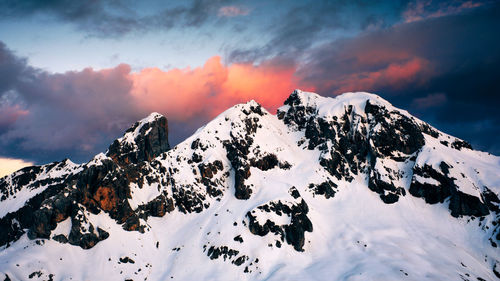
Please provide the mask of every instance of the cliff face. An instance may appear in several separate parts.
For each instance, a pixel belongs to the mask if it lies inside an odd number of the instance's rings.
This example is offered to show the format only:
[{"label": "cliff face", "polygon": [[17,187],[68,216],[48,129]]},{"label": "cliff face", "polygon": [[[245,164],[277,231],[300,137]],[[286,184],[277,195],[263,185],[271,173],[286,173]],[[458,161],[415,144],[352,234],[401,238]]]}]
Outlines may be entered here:
[{"label": "cliff face", "polygon": [[123,226],[124,230],[142,230],[139,224],[139,217],[161,214],[173,208],[172,202],[162,197],[156,198],[144,207],[133,210],[127,200],[131,198],[130,187],[131,183],[143,184],[138,179],[146,162],[169,150],[167,119],[156,112],[151,115],[136,123],[125,132],[124,136],[114,141],[110,146],[106,154],[99,154],[87,164],[77,165],[68,160],[40,166],[28,167],[2,179],[0,183],[6,207],[11,202],[22,204],[15,191],[34,195],[26,200],[21,208],[9,212],[0,221],[3,230],[0,236],[0,244],[5,245],[19,239],[23,233],[27,232],[30,239],[43,238],[50,238],[51,231],[55,229],[58,223],[70,218],[71,222],[71,231],[66,235],[59,235],[53,238],[57,241],[79,246],[85,249],[91,248],[100,241],[109,237],[109,233],[89,222],[85,214],[87,212],[95,214],[105,212]]},{"label": "cliff face", "polygon": [[115,162],[121,166],[125,166],[129,164],[136,164],[145,161],[149,161],[156,157],[162,153],[167,151],[171,148],[168,142],[168,123],[165,117],[157,113],[153,113],[146,118],[136,123],[126,131],[123,137],[116,140],[109,146],[106,156],[110,157]]},{"label": "cliff face", "polygon": [[[476,151],[466,142],[443,133],[375,95],[366,93],[348,93],[331,99],[295,90],[274,116],[254,101],[232,107],[198,130],[193,136],[171,149],[168,143],[167,118],[155,113],[136,123],[102,153],[87,163],[78,165],[68,160],[24,169],[0,179],[0,246],[0,269],[12,277],[26,278],[25,273],[40,272],[33,276],[71,276],[75,279],[136,278],[159,280],[172,277],[183,279],[284,279],[292,277],[341,279],[350,274],[365,274],[367,279],[399,279],[406,276],[421,280],[431,276],[444,279],[465,277],[491,279],[498,271],[500,228],[500,158]],[[70,263],[75,255],[111,265],[89,274],[87,265]],[[23,247],[29,248],[31,255],[42,261],[40,266],[31,264]],[[56,271],[50,255],[62,255]],[[186,264],[194,265],[197,270],[187,270]],[[63,268],[77,267],[76,273]]]}]

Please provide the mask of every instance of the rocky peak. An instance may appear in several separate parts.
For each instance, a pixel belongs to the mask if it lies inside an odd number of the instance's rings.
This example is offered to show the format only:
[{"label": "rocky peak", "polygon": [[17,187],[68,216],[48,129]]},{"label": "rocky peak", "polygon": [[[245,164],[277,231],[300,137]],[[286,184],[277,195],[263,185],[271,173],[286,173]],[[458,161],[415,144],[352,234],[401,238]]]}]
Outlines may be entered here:
[{"label": "rocky peak", "polygon": [[[321,152],[320,163],[330,174],[339,180],[351,181],[358,175],[363,174],[368,176],[368,185],[371,190],[378,193],[385,203],[394,203],[398,201],[400,196],[405,196],[406,179],[410,178],[413,172],[420,171],[417,166],[414,171],[410,169],[424,147],[433,145],[444,146],[457,150],[465,148],[471,149],[468,143],[440,132],[424,122],[410,115],[407,111],[398,109],[382,98],[373,94],[362,92],[341,94],[333,99],[320,96],[316,94],[295,90],[278,110],[278,117],[291,128],[303,132],[304,136],[300,142],[310,150],[317,149]],[[461,197],[459,207],[452,209],[455,215],[460,214],[482,214],[486,213],[484,205],[474,202],[470,204]],[[459,194],[453,191],[457,188],[450,185],[444,198],[448,198],[449,194]],[[417,184],[414,184],[413,194],[417,194]],[[384,167],[395,167],[388,170]]]},{"label": "rocky peak", "polygon": [[[438,216],[437,234],[443,221],[456,229],[456,217],[470,228],[493,251],[487,253],[496,260],[484,261],[487,268],[499,268],[497,249],[500,238],[500,209],[498,167],[498,157],[468,150],[467,143],[443,133],[375,95],[366,93],[349,93],[333,98],[325,98],[313,93],[295,90],[275,116],[253,101],[231,107],[168,152],[167,119],[156,112],[136,123],[104,153],[97,154],[89,163],[77,165],[68,160],[23,169],[0,180],[0,247],[14,247],[5,252],[11,268],[25,267],[20,257],[26,257],[23,247],[46,251],[44,257],[52,257],[52,243],[43,244],[48,239],[89,249],[109,238],[114,239],[100,245],[112,254],[116,251],[122,254],[124,248],[115,249],[113,245],[126,245],[137,266],[145,260],[150,265],[159,259],[136,254],[156,251],[167,259],[192,260],[193,256],[238,267],[245,273],[260,272],[260,265],[269,263],[265,258],[289,256],[299,257],[311,254],[325,241],[338,241],[338,237],[353,237],[346,253],[357,253],[353,246],[374,247],[361,240],[358,229],[348,235],[332,231],[354,229],[340,226],[335,221],[363,227],[366,213],[378,214],[371,218],[408,233],[434,227],[432,223],[420,225],[418,220],[426,214]],[[118,261],[119,267],[131,263],[129,258],[106,256],[103,261]],[[356,210],[362,201],[363,217],[359,217]],[[423,202],[444,207],[426,208]],[[448,219],[440,213],[444,211],[451,211]],[[411,216],[418,221],[407,223]],[[32,241],[21,238],[25,233]],[[380,201],[394,206],[385,207]],[[133,275],[144,274],[145,269]],[[191,245],[188,241],[200,241]]]},{"label": "rocky peak", "polygon": [[110,157],[114,161],[121,166],[124,166],[132,163],[136,164],[142,161],[149,161],[160,154],[169,150],[170,146],[168,142],[168,123],[166,118],[162,115],[156,112],[149,115],[149,116],[137,122],[130,128],[129,128],[121,138],[115,140],[109,147],[106,156]]}]

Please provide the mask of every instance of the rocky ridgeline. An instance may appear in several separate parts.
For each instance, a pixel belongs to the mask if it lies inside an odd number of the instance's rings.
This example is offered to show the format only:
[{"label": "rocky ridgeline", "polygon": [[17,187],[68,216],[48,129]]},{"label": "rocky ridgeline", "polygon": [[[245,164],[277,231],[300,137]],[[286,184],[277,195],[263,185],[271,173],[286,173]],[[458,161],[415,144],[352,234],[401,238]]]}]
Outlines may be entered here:
[{"label": "rocky ridgeline", "polygon": [[0,190],[3,194],[2,201],[15,200],[16,192],[30,192],[37,193],[25,202],[22,207],[5,215],[0,221],[0,245],[6,245],[18,239],[27,231],[29,239],[42,238],[50,238],[51,233],[59,223],[69,218],[72,226],[69,235],[59,235],[52,237],[57,241],[79,246],[85,249],[91,248],[100,241],[109,237],[109,233],[93,225],[88,219],[88,214],[107,213],[127,230],[143,231],[138,219],[150,216],[162,216],[173,209],[173,201],[161,195],[145,205],[132,209],[128,201],[131,197],[130,188],[132,183],[142,186],[143,182],[141,176],[148,173],[148,166],[147,162],[169,149],[167,119],[155,112],[147,118],[137,123],[125,133],[124,137],[113,142],[106,155],[100,154],[88,163],[81,165],[76,165],[67,160],[40,166],[27,167],[13,174],[0,179]]},{"label": "rocky ridgeline", "polygon": [[[473,148],[467,142],[454,138],[450,140],[427,124],[387,105],[374,95],[364,103],[364,108],[358,108],[347,103],[337,115],[321,115],[315,101],[319,96],[306,96],[297,90],[285,102],[284,110],[278,111],[278,117],[291,127],[304,131],[304,140],[307,144],[307,149],[317,149],[321,150],[320,164],[334,177],[338,180],[352,181],[354,177],[361,173],[368,175],[368,187],[373,191],[378,193],[383,201],[389,204],[397,202],[400,196],[405,196],[407,189],[414,197],[421,197],[428,203],[433,204],[450,199],[449,207],[453,216],[485,216],[491,211],[497,213],[498,198],[485,186],[478,187],[481,191],[481,196],[477,197],[461,192],[460,186],[449,173],[450,165],[444,162],[437,163],[436,167],[426,164],[422,166],[417,159],[426,142],[425,137],[437,139],[440,144],[457,150]],[[405,177],[411,177],[411,183],[408,187],[400,180]],[[437,181],[434,185],[420,179],[429,178]],[[474,182],[473,178],[468,178],[468,181],[461,181],[470,184]],[[324,184],[327,188],[333,184]]]},{"label": "rocky ridgeline", "polygon": [[[88,219],[90,214],[106,213],[127,231],[144,231],[145,227],[141,222],[151,216],[161,217],[172,211],[188,214],[204,211],[230,191],[235,200],[251,200],[257,189],[250,180],[253,171],[288,170],[294,165],[261,148],[256,136],[262,130],[268,130],[268,125],[263,120],[271,115],[254,101],[236,106],[226,114],[211,122],[214,127],[205,127],[207,139],[193,137],[171,150],[168,141],[167,118],[155,113],[137,123],[111,144],[106,154],[99,154],[87,164],[76,165],[67,160],[46,165],[25,168],[0,180],[1,201],[6,202],[23,192],[32,192],[29,198],[22,206],[7,213],[0,219],[0,245],[9,245],[27,232],[29,238],[49,238],[88,249],[111,235]],[[319,155],[318,163],[328,176],[321,182],[311,182],[305,188],[316,197],[334,200],[340,182],[350,182],[360,178],[366,181],[367,189],[377,193],[385,204],[395,204],[403,196],[418,197],[430,204],[447,202],[452,216],[484,217],[492,213],[496,218],[492,225],[487,226],[491,234],[490,242],[495,248],[500,238],[500,216],[498,195],[466,172],[458,172],[465,163],[428,160],[423,156],[437,146],[458,150],[472,150],[468,143],[441,133],[405,112],[396,109],[379,97],[369,94],[345,94],[341,100],[326,99],[311,93],[294,91],[276,115],[289,131],[302,136],[297,143],[286,144],[311,151],[311,155]],[[288,200],[273,200],[248,211],[244,219],[248,230],[256,236],[272,236],[278,249],[286,242],[299,252],[304,250],[305,234],[314,230],[307,203],[295,187],[290,187]],[[223,245],[204,248],[211,260],[222,256],[237,266],[249,258],[244,255],[238,255],[238,251]],[[147,187],[157,193],[149,202],[135,202],[133,191]],[[58,223],[70,218],[72,227],[68,235],[50,236]],[[288,223],[275,222],[269,214],[287,218]],[[336,102],[335,106],[325,109],[325,104]]]},{"label": "rocky ridgeline", "polygon": [[118,164],[123,167],[133,163],[137,164],[144,161],[150,161],[162,153],[168,151],[170,147],[168,140],[168,126],[167,119],[163,116],[157,113],[152,113],[150,116],[136,123],[126,131],[123,137],[114,141],[109,147],[106,156],[111,158]]}]

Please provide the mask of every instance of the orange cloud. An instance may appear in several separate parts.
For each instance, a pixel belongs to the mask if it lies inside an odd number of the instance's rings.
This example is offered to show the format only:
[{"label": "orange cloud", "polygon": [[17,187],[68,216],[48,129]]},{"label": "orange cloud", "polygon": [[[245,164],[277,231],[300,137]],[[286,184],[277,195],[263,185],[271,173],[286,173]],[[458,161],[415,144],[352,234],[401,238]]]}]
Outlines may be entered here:
[{"label": "orange cloud", "polygon": [[359,90],[370,91],[370,89],[381,87],[390,87],[396,90],[409,84],[410,83],[418,83],[425,80],[429,72],[429,62],[420,58],[414,58],[409,60],[390,64],[386,67],[375,71],[356,73],[331,82],[331,86],[337,86],[339,89],[339,93]]},{"label": "orange cloud", "polygon": [[203,66],[195,68],[175,69],[164,71],[157,68],[150,68],[144,69],[137,73],[131,73],[130,77],[133,82],[133,86],[131,92],[138,105],[148,111],[154,111],[165,112],[169,117],[179,120],[186,120],[199,115],[212,117],[235,104],[254,99],[270,110],[276,109],[295,88],[299,87],[298,82],[294,75],[295,67],[274,66],[266,63],[255,65],[247,63],[233,64],[228,66],[222,65],[220,56],[213,56]]}]

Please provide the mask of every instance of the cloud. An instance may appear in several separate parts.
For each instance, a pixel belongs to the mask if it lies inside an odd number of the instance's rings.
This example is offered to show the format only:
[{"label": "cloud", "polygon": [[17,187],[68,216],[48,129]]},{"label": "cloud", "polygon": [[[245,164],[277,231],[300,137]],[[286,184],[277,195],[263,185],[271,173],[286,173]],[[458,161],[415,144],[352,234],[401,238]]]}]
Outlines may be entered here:
[{"label": "cloud", "polygon": [[226,1],[216,1],[198,0],[150,3],[146,2],[133,2],[121,0],[109,1],[102,0],[86,1],[75,1],[67,0],[47,1],[29,0],[25,1],[5,0],[0,2],[0,20],[21,18],[48,19],[60,22],[72,24],[75,28],[90,36],[99,37],[120,37],[132,33],[153,31],[178,27],[198,27],[212,20],[216,20],[219,9]]},{"label": "cloud", "polygon": [[[424,59],[416,57],[410,57],[402,61],[389,59],[386,63],[378,67],[368,64],[359,67],[358,71],[345,73],[330,77],[325,77],[317,72],[311,71],[312,75],[308,75],[307,82],[311,84],[317,85],[321,92],[340,94],[340,93],[358,91],[375,91],[380,88],[396,90],[400,90],[412,84],[420,84],[425,82],[429,75],[430,70],[428,61]],[[310,68],[306,67],[299,74],[306,76]],[[359,56],[357,60],[360,62]]]},{"label": "cloud", "polygon": [[405,22],[409,23],[431,18],[436,18],[460,13],[470,9],[476,8],[482,6],[491,1],[448,1],[416,0],[416,1],[408,3],[408,7],[402,14]]},{"label": "cloud", "polygon": [[248,15],[250,11],[248,8],[236,6],[222,6],[224,7],[220,7],[218,11],[218,16],[221,17],[232,17]]},{"label": "cloud", "polygon": [[73,1],[69,0],[53,1],[40,1],[32,0],[24,1],[6,0],[0,2],[0,18],[5,19],[13,19],[23,17],[48,18],[63,22],[73,23],[77,28],[95,36],[114,35],[123,35],[130,32],[145,27],[138,14],[132,9],[124,5],[122,1],[105,1],[101,0],[91,1]]},{"label": "cloud", "polygon": [[313,6],[309,1],[289,1],[287,6],[280,2],[274,2],[272,8],[281,12],[274,15],[275,19],[265,23],[258,23],[266,37],[260,46],[248,48],[243,45],[229,51],[228,60],[234,62],[267,60],[272,57],[278,56],[285,57],[291,60],[300,61],[303,55],[313,46],[317,46],[319,42],[331,41],[347,34],[353,35],[363,31],[378,27],[383,28],[391,25],[395,20],[395,16],[399,17],[400,13],[406,8],[406,1],[338,1],[316,1]]},{"label": "cloud", "polygon": [[28,115],[29,111],[21,109],[19,105],[10,106],[2,104],[1,106],[0,104],[0,112],[3,112],[0,116],[0,133],[3,131],[7,130],[10,125],[16,122],[18,118]]},{"label": "cloud", "polygon": [[28,166],[32,166],[34,163],[30,162],[27,162],[21,159],[4,158],[0,157],[0,178],[4,176],[12,173],[20,169]]},{"label": "cloud", "polygon": [[425,109],[433,107],[438,107],[446,103],[447,102],[447,98],[445,94],[441,93],[436,93],[434,94],[430,94],[424,97],[417,98],[413,100],[412,105],[412,106],[417,108],[420,109]]},{"label": "cloud", "polygon": [[[103,149],[110,140],[115,137],[127,126],[144,115],[144,112],[136,108],[130,97],[132,82],[128,77],[131,68],[126,65],[120,65],[114,68],[97,71],[89,68],[82,71],[59,74],[51,74],[38,69],[29,67],[24,59],[18,58],[4,46],[0,51],[0,57],[11,58],[7,60],[0,60],[0,76],[11,75],[8,83],[3,85],[0,96],[0,155],[15,158],[31,159],[37,162],[42,162],[58,160],[71,156],[79,160],[88,158],[90,153],[95,152],[97,147]],[[9,74],[6,65],[18,71]]]},{"label": "cloud", "polygon": [[31,159],[37,162],[47,162],[70,157],[76,161],[84,161],[95,154],[106,149],[110,142],[137,120],[155,110],[166,115],[172,126],[171,139],[175,145],[201,125],[232,105],[254,99],[271,110],[275,110],[295,88],[304,86],[295,75],[296,65],[270,61],[256,65],[249,63],[223,65],[219,56],[212,57],[201,67],[180,69],[176,68],[166,71],[155,68],[148,68],[133,73],[129,65],[122,64],[110,69],[96,70],[90,68],[58,74],[53,74],[27,67],[25,60],[17,58],[5,47],[0,54],[13,58],[9,64],[31,71],[20,72],[14,78],[12,84],[1,93],[6,98],[0,99],[0,108],[2,112],[0,119],[0,155],[16,158]]},{"label": "cloud", "polygon": [[282,103],[294,88],[299,86],[298,80],[294,75],[296,70],[294,65],[278,65],[268,62],[257,65],[247,63],[233,64],[228,66],[222,65],[220,56],[216,56],[209,59],[202,67],[181,69],[174,69],[167,71],[163,71],[157,68],[148,68],[130,75],[134,85],[131,93],[140,107],[152,111],[166,112],[170,118],[183,121],[202,115],[206,118],[213,117],[232,105],[254,99],[269,109],[274,110],[278,104]]}]

